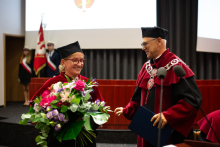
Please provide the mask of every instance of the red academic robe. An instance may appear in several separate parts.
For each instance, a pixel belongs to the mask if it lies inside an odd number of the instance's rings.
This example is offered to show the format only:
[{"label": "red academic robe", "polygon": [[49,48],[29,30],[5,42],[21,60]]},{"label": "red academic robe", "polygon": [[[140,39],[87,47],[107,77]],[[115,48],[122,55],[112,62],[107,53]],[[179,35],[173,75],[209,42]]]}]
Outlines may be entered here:
[{"label": "red academic robe", "polygon": [[[38,97],[39,96],[53,84],[57,83],[58,82],[68,82],[65,76],[64,72],[61,73],[61,74],[46,81],[44,85],[37,91],[31,99],[32,102],[36,97]],[[74,146],[75,144],[75,140],[66,140],[61,143],[56,139],[53,136],[52,132],[50,131],[47,139],[48,143],[48,147],[65,147]],[[101,100],[99,101],[104,101],[104,100],[97,86],[94,86],[93,89],[94,91],[90,93],[92,98],[93,99],[89,100],[93,102],[99,99]],[[97,139],[93,138],[91,139],[93,143],[89,142],[88,140],[87,145],[83,146],[85,147],[96,147],[96,140]],[[91,118],[90,120],[92,129],[94,130],[98,128],[98,126]],[[89,79],[83,76],[79,75],[78,75],[78,77],[79,79],[87,81]],[[97,134],[95,130],[94,132],[96,134]],[[71,77],[68,78],[72,79]]]},{"label": "red academic robe", "polygon": [[[197,123],[200,127],[200,129],[205,135],[206,133],[206,139],[212,142],[218,143],[218,141],[213,132],[211,128],[207,122],[207,121],[204,116],[202,119],[197,122]],[[220,120],[220,110],[217,110],[207,115],[207,119],[208,119],[210,123],[218,138],[220,138],[220,128],[219,124]]]},{"label": "red academic robe", "polygon": [[[198,112],[198,107],[194,100],[192,95],[189,91],[188,87],[184,86],[184,81],[174,74],[173,69],[174,65],[180,65],[186,72],[185,78],[190,80],[193,85],[192,87],[197,91],[196,93],[200,100],[201,103],[201,95],[195,82],[193,78],[194,74],[188,66],[178,57],[167,49],[159,58],[154,61],[146,62],[143,66],[139,74],[138,73],[138,78],[136,84],[137,88],[131,100],[125,108],[123,108],[123,113],[126,118],[131,120],[135,114],[139,106],[140,105],[148,108],[156,114],[159,113],[160,101],[160,93],[161,85],[160,80],[156,75],[154,78],[154,84],[151,90],[147,90],[147,84],[150,77],[146,69],[146,64],[151,64],[152,68],[158,69],[167,65],[168,69],[167,70],[167,74],[163,82],[164,89],[163,92],[163,99],[162,112],[168,123],[179,133],[186,137],[192,129],[193,124]],[[148,142],[139,136],[138,137],[138,147],[146,147]],[[141,97],[141,100],[135,100],[135,97]],[[178,91],[175,96],[175,90]],[[179,89],[172,90],[177,87]],[[177,58],[179,60],[173,60]],[[185,89],[182,92],[181,89]],[[183,84],[183,88],[181,87]]]},{"label": "red academic robe", "polygon": [[[53,84],[57,83],[58,82],[68,82],[65,76],[63,75],[65,75],[63,71],[61,74],[46,81],[42,87],[37,91],[31,99],[32,102],[36,97],[38,97],[39,96]],[[100,101],[104,101],[104,100],[97,86],[94,86],[93,89],[94,91],[89,94],[91,94],[92,100],[89,101],[93,101],[92,102],[97,100],[100,99]],[[78,77],[79,79],[87,81],[89,79],[83,76],[79,75],[78,75]],[[71,77],[68,78],[72,79]]]}]

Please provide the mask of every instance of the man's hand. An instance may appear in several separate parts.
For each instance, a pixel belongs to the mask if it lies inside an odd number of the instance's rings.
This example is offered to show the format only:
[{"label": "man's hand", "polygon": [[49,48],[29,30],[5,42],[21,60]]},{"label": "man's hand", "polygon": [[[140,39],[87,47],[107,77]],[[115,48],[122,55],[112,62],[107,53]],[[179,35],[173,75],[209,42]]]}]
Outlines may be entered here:
[{"label": "man's hand", "polygon": [[123,107],[119,107],[114,110],[115,115],[120,116],[122,113],[123,115]]},{"label": "man's hand", "polygon": [[[159,119],[160,119],[160,113],[156,114],[151,118],[151,122],[153,122],[154,121],[153,126],[156,126],[157,123],[159,123]],[[164,127],[167,124],[167,121],[166,118],[164,117],[163,113],[161,113],[161,129],[163,129]],[[158,125],[158,128],[159,128],[159,125]],[[155,120],[155,121],[154,120]]]}]

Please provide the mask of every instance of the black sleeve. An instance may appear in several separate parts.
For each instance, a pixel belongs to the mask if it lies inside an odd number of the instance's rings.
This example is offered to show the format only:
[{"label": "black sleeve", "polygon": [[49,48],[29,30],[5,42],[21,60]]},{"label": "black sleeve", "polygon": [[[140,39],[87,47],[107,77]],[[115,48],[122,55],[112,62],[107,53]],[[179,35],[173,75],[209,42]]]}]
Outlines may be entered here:
[{"label": "black sleeve", "polygon": [[195,94],[197,101],[198,99],[199,104],[198,106],[198,104],[193,95],[190,89],[186,83],[184,79],[180,79],[179,83],[172,85],[172,89],[174,89],[174,100],[172,102],[174,103],[171,105],[175,104],[181,99],[188,103],[197,109],[199,109],[199,105],[200,105],[201,105],[202,99],[201,93],[200,92],[195,81],[193,75],[192,77],[186,78],[186,80],[189,84],[192,90]]},{"label": "black sleeve", "polygon": [[59,53],[57,53],[56,62],[56,69],[57,67],[56,71],[56,75],[59,75],[59,69],[60,61],[60,57]]},{"label": "black sleeve", "polygon": [[22,73],[21,72],[21,64],[19,64],[19,70],[18,75],[18,79],[22,79],[20,77]]},{"label": "black sleeve", "polygon": [[136,88],[132,97],[131,100],[139,103],[140,105],[141,97],[141,88],[140,87],[136,87]]}]

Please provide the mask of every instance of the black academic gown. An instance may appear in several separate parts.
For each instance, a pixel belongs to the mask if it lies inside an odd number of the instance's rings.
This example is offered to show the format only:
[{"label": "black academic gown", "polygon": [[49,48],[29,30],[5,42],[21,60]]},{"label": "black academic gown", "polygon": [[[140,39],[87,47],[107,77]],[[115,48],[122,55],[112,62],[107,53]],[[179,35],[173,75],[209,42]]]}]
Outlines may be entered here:
[{"label": "black academic gown", "polygon": [[[184,94],[184,95],[188,95],[190,96],[190,100],[187,101],[198,108],[198,106],[191,93],[191,92],[185,83],[186,82],[182,79],[179,83],[172,85],[172,91],[171,104],[172,106],[176,104],[179,99],[176,99],[177,95]],[[174,130],[170,138],[169,143],[174,144],[182,143],[184,139],[193,140],[194,140],[193,131],[193,129],[191,129],[191,130],[187,137],[186,137],[180,133],[178,131]],[[147,104],[144,105],[144,107],[148,109],[153,112],[154,112],[155,94],[155,89],[154,86],[151,90],[147,100]],[[141,97],[141,88],[137,87],[136,88],[134,94],[132,98],[132,101],[135,101],[139,103],[140,105]],[[200,93],[193,78],[194,77],[191,77],[186,79],[189,83],[196,94],[198,97],[200,94]],[[148,141],[147,146],[148,147],[153,147],[155,146],[151,145]],[[201,98],[199,101],[201,102]]]},{"label": "black academic gown", "polygon": [[18,77],[20,81],[20,84],[27,85],[30,83],[31,76],[32,78],[34,74],[33,67],[33,60],[32,58],[29,65],[27,62],[27,65],[31,68],[32,72],[33,73],[30,73],[23,67],[21,63],[19,65],[19,72]]}]

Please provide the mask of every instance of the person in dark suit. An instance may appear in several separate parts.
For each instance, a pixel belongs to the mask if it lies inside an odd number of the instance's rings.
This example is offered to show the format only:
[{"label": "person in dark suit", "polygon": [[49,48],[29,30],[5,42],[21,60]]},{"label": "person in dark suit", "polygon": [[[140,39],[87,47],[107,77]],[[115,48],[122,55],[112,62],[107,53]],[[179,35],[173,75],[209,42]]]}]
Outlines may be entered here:
[{"label": "person in dark suit", "polygon": [[47,54],[47,58],[46,71],[46,75],[47,77],[51,77],[55,76],[59,74],[59,68],[58,68],[60,63],[60,59],[59,52],[58,54],[55,50],[54,52],[54,43],[50,41],[47,44],[48,50],[49,52]]}]

